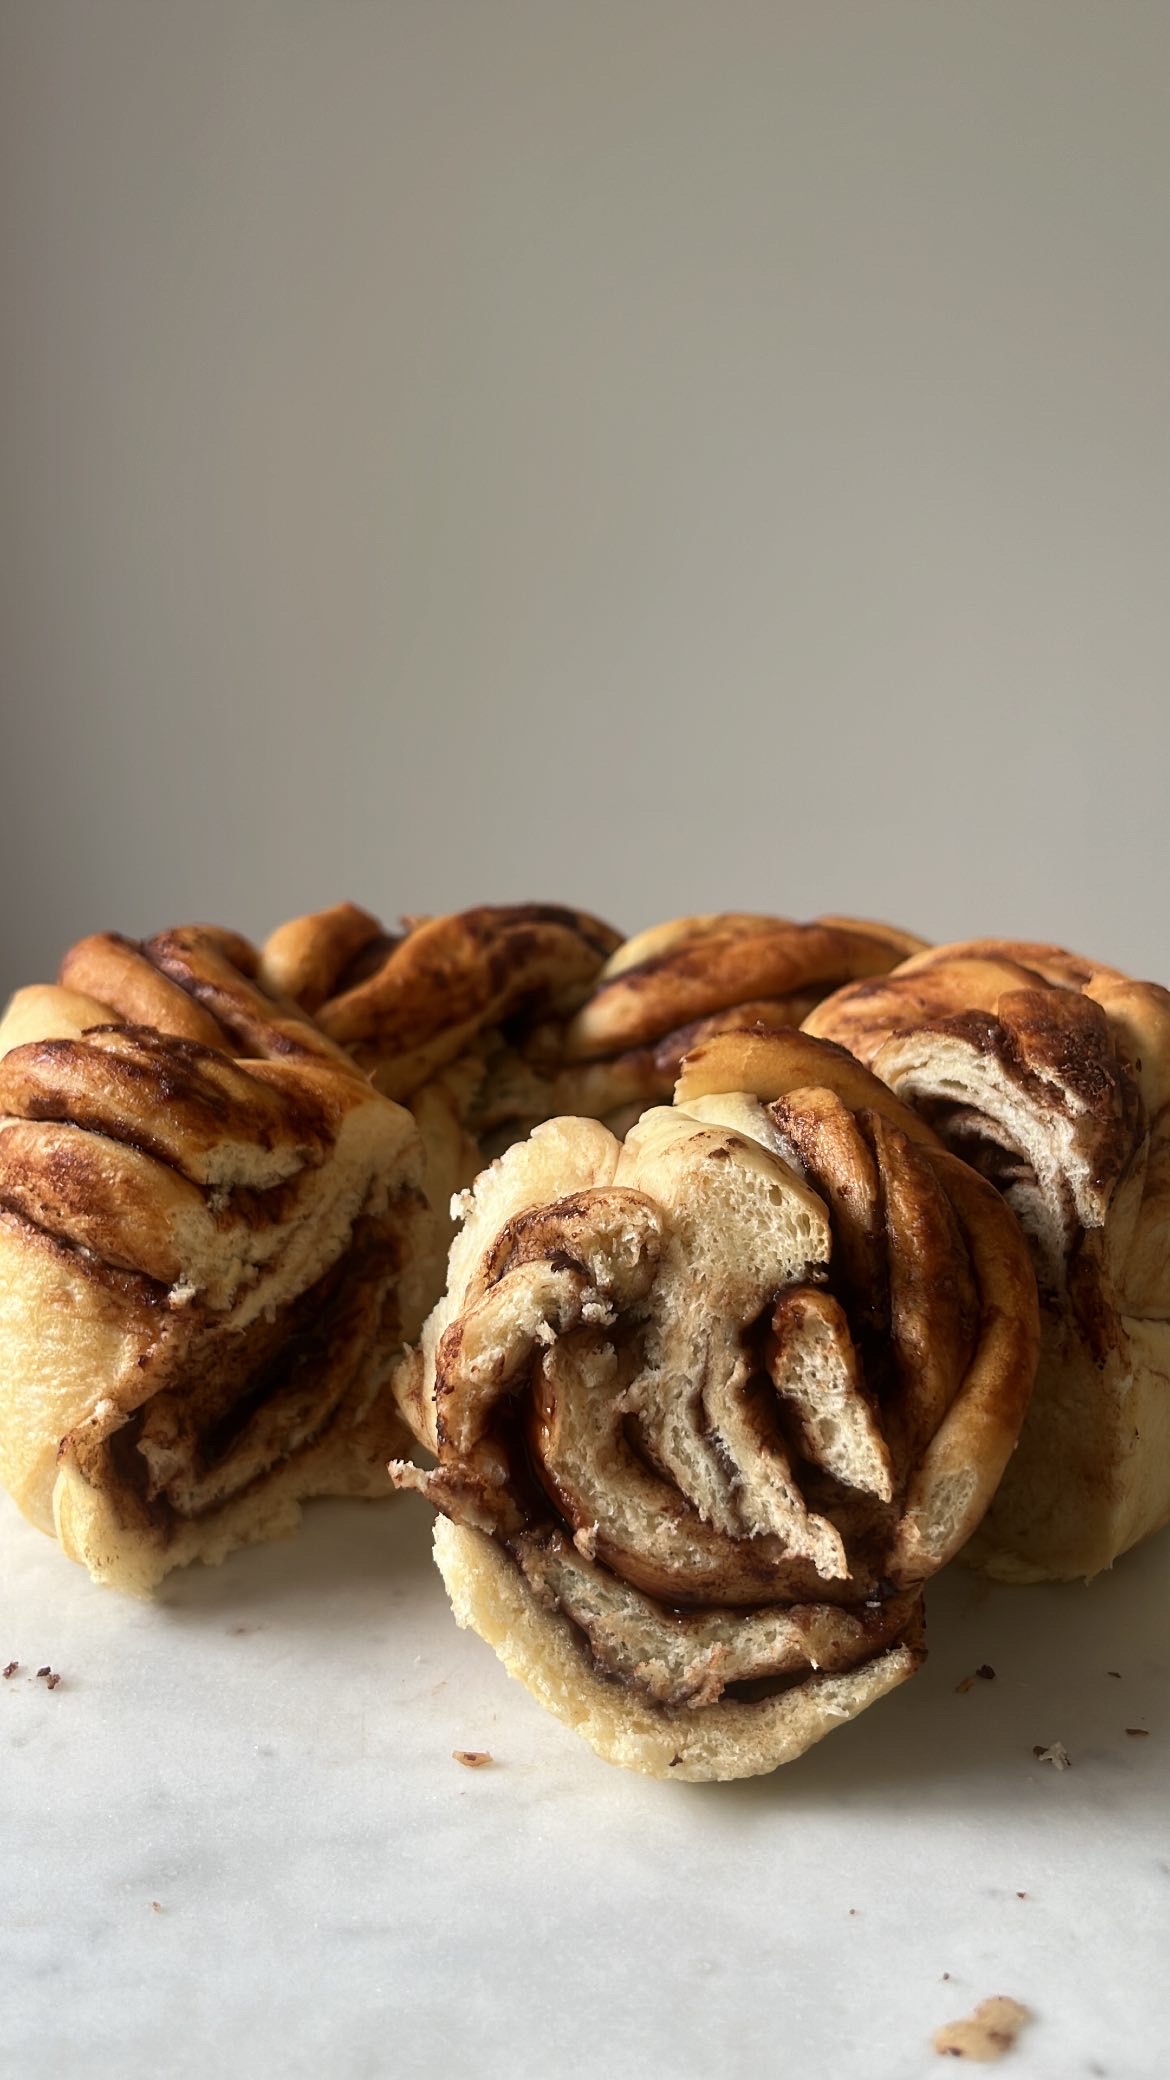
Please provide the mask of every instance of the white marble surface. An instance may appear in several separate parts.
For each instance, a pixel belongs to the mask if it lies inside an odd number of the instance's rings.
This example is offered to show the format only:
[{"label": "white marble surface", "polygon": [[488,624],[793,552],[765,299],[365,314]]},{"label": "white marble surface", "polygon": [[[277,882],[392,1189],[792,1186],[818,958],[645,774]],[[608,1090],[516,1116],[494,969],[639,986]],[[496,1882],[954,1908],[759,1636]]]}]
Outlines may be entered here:
[{"label": "white marble surface", "polygon": [[[0,1660],[23,1664],[0,1691],[0,2072],[38,2076],[295,2076],[780,2075],[905,2080],[941,2071],[929,2034],[991,1992],[1015,1995],[1037,2018],[1002,2070],[1022,2080],[1162,2080],[1170,2065],[1170,1667],[1166,1621],[1170,1541],[1157,1540],[1089,1589],[993,1590],[955,1572],[934,1591],[929,1668],[913,1683],[775,1779],[726,1788],[647,1784],[602,1765],[509,1682],[484,1644],[455,1630],[430,1560],[423,1507],[318,1506],[298,1540],[176,1579],[153,1607],[100,1592],[0,1501]],[[451,1759],[456,1747],[490,1748],[493,1766],[473,1773]],[[1060,1774],[1031,1751],[1061,1739],[1074,1765]],[[955,1684],[983,1661],[997,1674],[960,1695]],[[47,1662],[63,1676],[53,1693],[34,1671]]]}]

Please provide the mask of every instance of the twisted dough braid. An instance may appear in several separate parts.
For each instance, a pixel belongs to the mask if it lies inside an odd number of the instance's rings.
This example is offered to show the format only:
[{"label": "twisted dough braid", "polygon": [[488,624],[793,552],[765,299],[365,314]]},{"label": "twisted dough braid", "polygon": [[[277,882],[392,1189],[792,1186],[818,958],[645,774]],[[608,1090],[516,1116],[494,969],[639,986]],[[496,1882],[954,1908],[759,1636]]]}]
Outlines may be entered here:
[{"label": "twisted dough braid", "polygon": [[410,1115],[377,1094],[341,1049],[256,984],[257,955],[237,936],[200,927],[163,934],[141,946],[107,935],[81,942],[62,963],[63,986],[20,991],[0,1029],[0,1476],[26,1513],[99,1579],[141,1592],[174,1565],[291,1528],[308,1494],[385,1492],[384,1460],[402,1438],[385,1378],[389,1361],[433,1298],[433,1229],[421,1188],[423,1153]]},{"label": "twisted dough braid", "polygon": [[920,1658],[920,1586],[966,1539],[984,1511],[1017,1435],[1034,1372],[1038,1330],[1035,1285],[1017,1226],[990,1186],[943,1150],[927,1127],[843,1052],[793,1032],[720,1035],[688,1056],[672,1107],[649,1110],[621,1144],[598,1122],[551,1120],[478,1179],[451,1255],[448,1289],[398,1382],[403,1412],[438,1464],[393,1469],[442,1513],[435,1549],[459,1617],[489,1638],[512,1672],[608,1758],[656,1775],[701,1778],[752,1774],[789,1758],[911,1673]]},{"label": "twisted dough braid", "polygon": [[1170,1517],[1170,995],[1156,985],[1136,982],[1057,948],[1015,942],[983,941],[934,949],[876,984],[845,989],[814,1012],[807,1027],[846,1043],[930,1122],[946,1143],[995,1182],[1028,1234],[1043,1300],[1043,1346],[1036,1391],[1017,1453],[971,1552],[988,1572],[1019,1580],[1091,1576]]},{"label": "twisted dough braid", "polygon": [[289,998],[269,989],[261,975],[261,956],[244,937],[222,928],[196,925],[168,930],[140,943],[107,932],[81,940],[65,954],[58,974],[62,988],[100,1004],[114,1021],[148,1027],[241,1057],[267,1059],[313,1057],[353,1072],[353,1059]]},{"label": "twisted dough braid", "polygon": [[601,971],[586,1001],[559,1034],[535,1033],[527,1051],[534,1065],[552,1064],[554,1072],[543,1110],[611,1118],[621,1127],[624,1112],[669,1098],[683,1056],[718,1031],[795,1027],[821,998],[848,978],[880,974],[926,942],[895,928],[863,920],[825,917],[806,923],[738,912],[679,918],[639,934],[616,950]]},{"label": "twisted dough braid", "polygon": [[580,1003],[608,954],[620,943],[620,934],[587,913],[550,905],[484,906],[439,918],[405,919],[400,934],[387,933],[373,916],[347,903],[284,924],[267,940],[260,960],[265,986],[294,1001],[369,1074],[376,1087],[411,1107],[427,1152],[426,1187],[443,1254],[453,1233],[449,1212],[452,1196],[471,1182],[486,1161],[481,1135],[504,1124],[504,1139],[513,1138],[527,1115],[548,1116],[547,1084],[517,1055],[510,1031],[549,1016],[563,1020]]},{"label": "twisted dough braid", "polygon": [[267,985],[295,1000],[367,1068],[379,1088],[413,1106],[431,1152],[436,1211],[481,1168],[486,1156],[550,1115],[606,1118],[620,1130],[649,1103],[669,1096],[682,1054],[717,1029],[795,1025],[823,994],[851,976],[882,973],[924,942],[892,927],[833,916],[807,924],[737,913],[680,918],[624,941],[610,927],[581,912],[536,905],[480,909],[406,924],[402,934],[388,934],[368,913],[343,905],[285,925],[265,944],[261,973]]},{"label": "twisted dough braid", "polygon": [[407,921],[403,934],[388,935],[373,917],[347,903],[291,922],[272,935],[262,951],[261,972],[265,982],[309,1010],[322,1030],[344,1046],[388,1095],[404,1100],[516,1014],[569,1009],[578,1003],[621,935],[586,913],[549,905],[486,906],[439,918]]}]

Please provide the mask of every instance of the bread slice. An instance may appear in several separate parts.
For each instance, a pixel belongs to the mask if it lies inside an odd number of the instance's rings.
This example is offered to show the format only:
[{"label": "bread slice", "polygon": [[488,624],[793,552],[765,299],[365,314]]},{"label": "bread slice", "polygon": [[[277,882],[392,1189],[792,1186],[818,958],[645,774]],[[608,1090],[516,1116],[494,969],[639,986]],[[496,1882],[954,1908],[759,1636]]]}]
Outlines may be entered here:
[{"label": "bread slice", "polygon": [[[921,1586],[969,1535],[997,1485],[1022,1421],[1037,1357],[1037,1296],[1022,1234],[992,1187],[945,1153],[928,1128],[842,1051],[794,1034],[719,1035],[687,1063],[674,1107],[649,1109],[622,1142],[595,1122],[555,1119],[506,1152],[467,1196],[444,1297],[398,1377],[402,1410],[436,1467],[396,1466],[398,1484],[421,1490],[442,1514],[435,1550],[461,1621],[481,1630],[517,1677],[607,1758],[660,1776],[742,1776],[786,1760],[912,1672],[921,1656]],[[851,1189],[868,1165],[878,1217]]]}]

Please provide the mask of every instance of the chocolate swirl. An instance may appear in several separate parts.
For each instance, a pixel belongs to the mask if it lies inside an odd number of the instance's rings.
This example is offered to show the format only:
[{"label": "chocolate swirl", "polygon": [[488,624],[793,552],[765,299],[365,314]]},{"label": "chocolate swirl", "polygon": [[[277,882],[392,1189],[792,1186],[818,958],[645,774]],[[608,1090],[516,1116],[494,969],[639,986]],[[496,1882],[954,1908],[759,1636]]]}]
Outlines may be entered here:
[{"label": "chocolate swirl", "polygon": [[254,980],[256,955],[235,935],[200,928],[164,934],[142,946],[108,935],[83,942],[63,962],[64,985],[18,992],[0,1033],[0,1476],[25,1512],[101,1580],[144,1591],[174,1565],[290,1528],[308,1494],[384,1492],[384,1459],[401,1438],[385,1375],[390,1359],[425,1313],[433,1228],[421,1189],[422,1150],[410,1115],[375,1093],[355,1065],[296,1009],[271,999]]},{"label": "chocolate swirl", "polygon": [[404,1413],[438,1462],[430,1473],[398,1465],[398,1484],[420,1488],[446,1518],[435,1545],[460,1616],[490,1637],[511,1669],[609,1758],[661,1775],[732,1776],[775,1766],[912,1672],[920,1656],[920,1586],[968,1537],[991,1496],[1021,1424],[1035,1362],[1036,1292],[1018,1228],[986,1183],[942,1150],[929,1130],[847,1055],[793,1033],[720,1035],[687,1058],[672,1107],[650,1110],[621,1144],[600,1124],[554,1119],[479,1179],[451,1257],[449,1286],[399,1384]]},{"label": "chocolate swirl", "polygon": [[1016,942],[984,941],[933,950],[872,987],[852,987],[820,1006],[807,1025],[854,1048],[954,1149],[995,1183],[1028,1234],[1043,1301],[1043,1343],[1037,1385],[1020,1444],[972,1551],[987,1571],[1019,1580],[1090,1576],[1170,1516],[1170,994],[1056,948]]}]

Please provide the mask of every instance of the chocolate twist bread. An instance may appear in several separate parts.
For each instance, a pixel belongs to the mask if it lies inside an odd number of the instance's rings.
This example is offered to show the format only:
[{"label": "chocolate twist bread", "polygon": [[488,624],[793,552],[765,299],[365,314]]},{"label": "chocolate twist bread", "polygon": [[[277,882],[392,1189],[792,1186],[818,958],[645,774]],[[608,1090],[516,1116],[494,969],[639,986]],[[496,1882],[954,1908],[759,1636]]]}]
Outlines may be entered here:
[{"label": "chocolate twist bread", "polygon": [[477,1181],[451,1254],[448,1291],[398,1378],[403,1412],[437,1466],[394,1468],[398,1485],[420,1489],[440,1512],[435,1551],[458,1618],[488,1639],[510,1671],[606,1758],[655,1776],[706,1779],[756,1774],[792,1757],[911,1674],[921,1658],[921,1585],[967,1539],[990,1499],[1019,1430],[1034,1370],[1038,1330],[1035,1285],[1019,1228],[990,1185],[943,1150],[927,1127],[844,1052],[790,1032],[720,1035],[687,1057],[672,1107],[649,1110],[621,1144],[601,1123],[556,1118],[513,1147]]},{"label": "chocolate twist bread", "polygon": [[[523,1048],[530,1069],[548,1080],[535,1086],[528,1107],[531,1117],[571,1114],[605,1119],[621,1132],[647,1105],[669,1099],[684,1054],[719,1031],[795,1027],[824,995],[837,989],[845,978],[881,974],[925,942],[895,928],[866,921],[828,917],[806,924],[760,914],[725,913],[676,919],[634,936],[611,955],[576,1014],[561,1026],[537,1028]],[[485,1098],[485,1113],[510,1102],[515,1087],[500,1075]]]},{"label": "chocolate twist bread", "polygon": [[433,1225],[421,1188],[423,1152],[410,1114],[376,1093],[341,1048],[257,984],[258,955],[236,935],[200,928],[163,934],[141,946],[110,936],[83,941],[62,962],[62,986],[19,991],[0,1030],[0,1476],[26,1514],[103,1582],[147,1591],[173,1566],[291,1529],[307,1495],[386,1493],[384,1462],[402,1438],[386,1382],[390,1359],[417,1327],[437,1288]]},{"label": "chocolate twist bread", "polygon": [[408,924],[401,935],[389,935],[368,913],[343,905],[282,927],[263,948],[263,975],[270,986],[295,999],[369,1070],[377,1086],[414,1108],[431,1152],[436,1209],[477,1172],[485,1158],[544,1118],[567,1114],[606,1119],[622,1130],[646,1105],[669,1097],[683,1053],[718,1029],[795,1026],[822,997],[849,978],[883,973],[925,942],[885,925],[828,916],[809,924],[739,913],[680,918],[623,941],[611,928],[585,913],[544,906],[488,907]]},{"label": "chocolate twist bread", "polygon": [[852,986],[818,1008],[806,1028],[848,1044],[961,1155],[994,1181],[1027,1233],[1041,1291],[1043,1338],[1036,1390],[1019,1445],[970,1555],[990,1574],[1018,1580],[1089,1577],[1170,1518],[1170,993],[1051,947],[1004,941],[981,941],[933,949],[878,982]]},{"label": "chocolate twist bread", "polygon": [[427,1190],[446,1242],[450,1237],[449,1202],[483,1166],[480,1138],[488,1129],[551,1111],[545,1085],[516,1052],[516,1039],[541,1018],[565,1019],[580,1004],[621,934],[586,913],[551,905],[485,906],[437,918],[405,919],[400,934],[388,933],[373,916],[347,903],[289,922],[264,944],[260,970],[267,986],[295,1002],[369,1074],[376,1087],[412,1109],[427,1147]]}]

